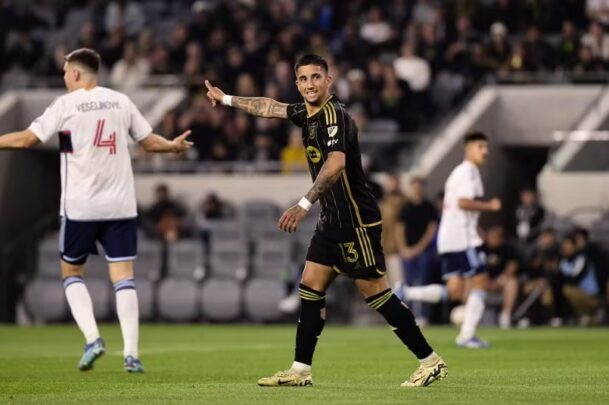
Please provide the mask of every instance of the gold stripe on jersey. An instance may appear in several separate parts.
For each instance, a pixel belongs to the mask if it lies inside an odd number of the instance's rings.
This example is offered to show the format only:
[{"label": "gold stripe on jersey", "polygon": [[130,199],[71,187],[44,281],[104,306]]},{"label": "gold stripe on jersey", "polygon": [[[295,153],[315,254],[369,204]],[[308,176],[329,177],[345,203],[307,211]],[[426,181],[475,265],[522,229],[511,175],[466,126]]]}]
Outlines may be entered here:
[{"label": "gold stripe on jersey", "polygon": [[370,261],[367,252],[366,246],[364,242],[360,233],[361,229],[359,228],[355,228],[356,233],[363,256],[365,266],[368,267],[370,266]]},{"label": "gold stripe on jersey", "polygon": [[358,238],[360,238],[360,242],[362,245],[363,252],[364,254],[368,259],[366,264],[366,268],[367,267],[374,265],[375,263],[374,255],[371,248],[366,239],[366,236],[363,228],[356,228],[356,233],[358,234]]},{"label": "gold stripe on jersey", "polygon": [[370,259],[369,261],[371,266],[376,264],[374,254],[372,250],[370,242],[363,228],[360,228],[360,233],[361,231],[363,241],[367,248],[368,255]]},{"label": "gold stripe on jersey", "polygon": [[372,265],[376,264],[375,258],[371,243],[367,230],[367,229],[363,228],[362,231],[368,244],[369,251],[371,258]]},{"label": "gold stripe on jersey", "polygon": [[332,124],[337,124],[337,116],[335,108],[333,104],[332,103],[328,103],[327,105],[329,110],[331,114],[331,118]]},{"label": "gold stripe on jersey", "polygon": [[325,104],[322,108],[324,112],[325,117],[325,121],[328,125],[329,119],[329,113],[326,107],[326,106]]},{"label": "gold stripe on jersey", "polygon": [[342,275],[343,275],[347,274],[345,273],[339,269],[335,264],[333,267],[332,267],[335,272]]}]

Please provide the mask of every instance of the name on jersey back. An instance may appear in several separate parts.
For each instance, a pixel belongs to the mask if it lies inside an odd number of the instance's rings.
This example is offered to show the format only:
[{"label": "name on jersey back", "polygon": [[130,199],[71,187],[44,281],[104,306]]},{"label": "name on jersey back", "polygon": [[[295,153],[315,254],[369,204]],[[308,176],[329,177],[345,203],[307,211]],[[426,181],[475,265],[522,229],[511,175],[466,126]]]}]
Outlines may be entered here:
[{"label": "name on jersey back", "polygon": [[90,102],[87,102],[76,105],[77,110],[80,112],[85,112],[101,110],[105,110],[120,109],[121,107],[119,102],[111,101],[94,101]]}]

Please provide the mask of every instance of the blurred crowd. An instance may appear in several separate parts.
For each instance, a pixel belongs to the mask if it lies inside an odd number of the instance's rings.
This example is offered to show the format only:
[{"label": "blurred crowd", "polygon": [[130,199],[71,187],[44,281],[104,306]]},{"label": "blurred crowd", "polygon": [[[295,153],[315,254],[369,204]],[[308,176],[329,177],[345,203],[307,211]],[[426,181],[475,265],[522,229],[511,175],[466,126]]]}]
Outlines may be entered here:
[{"label": "blurred crowd", "polygon": [[[606,322],[609,288],[608,256],[605,249],[591,240],[587,229],[559,221],[544,210],[534,189],[525,188],[520,193],[518,206],[504,223],[491,222],[481,230],[490,278],[488,306],[496,309],[496,321],[503,329],[515,326],[526,327],[532,324],[549,324],[557,327],[565,324],[594,325]],[[424,179],[413,177],[406,192],[401,191],[398,176],[390,176],[385,187],[386,193],[381,202],[383,217],[383,240],[388,266],[388,273],[393,282],[414,286],[442,283],[439,258],[435,244],[435,238],[442,211],[442,194],[433,201],[426,199]],[[433,308],[428,304],[418,305],[414,302],[413,306],[420,323],[445,320],[442,315],[434,317]]]},{"label": "blurred crowd", "polygon": [[[530,80],[522,72],[567,72],[570,79],[589,78],[587,74],[605,70],[609,59],[609,4],[601,0],[446,0],[386,0],[382,1],[292,0],[105,1],[93,0],[4,0],[0,5],[0,69],[3,85],[35,85],[40,77],[59,76],[66,51],[79,47],[95,48],[102,54],[105,81],[118,89],[130,89],[161,82],[166,75],[178,76],[189,91],[189,99],[165,116],[157,130],[170,136],[192,127],[196,150],[185,159],[210,162],[241,161],[259,163],[259,170],[305,171],[304,154],[295,134],[283,121],[255,119],[223,108],[212,109],[202,93],[202,80],[206,77],[228,93],[246,96],[267,96],[286,102],[300,101],[293,80],[292,66],[296,55],[311,51],[325,56],[330,61],[335,93],[347,105],[364,134],[370,122],[382,120],[392,132],[423,131],[462,100],[481,82],[511,77],[521,81]],[[283,162],[278,166],[267,166],[265,162]]]}]

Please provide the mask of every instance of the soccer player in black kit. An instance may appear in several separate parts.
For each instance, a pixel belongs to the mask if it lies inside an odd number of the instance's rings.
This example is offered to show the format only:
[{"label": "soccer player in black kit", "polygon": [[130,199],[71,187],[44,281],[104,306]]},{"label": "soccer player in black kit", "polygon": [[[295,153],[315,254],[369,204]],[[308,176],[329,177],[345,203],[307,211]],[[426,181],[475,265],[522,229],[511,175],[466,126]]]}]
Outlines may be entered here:
[{"label": "soccer player in black kit", "polygon": [[287,370],[259,380],[259,386],[312,386],[311,364],[316,344],[325,323],[325,294],[328,287],[339,274],[352,278],[369,305],[383,316],[401,340],[419,359],[421,366],[401,385],[408,387],[425,386],[448,375],[446,363],[435,353],[423,336],[411,312],[392,292],[388,284],[381,242],[381,218],[379,209],[368,187],[361,163],[357,126],[338,99],[330,93],[332,78],[328,72],[328,64],[321,56],[304,54],[295,64],[296,86],[304,99],[303,103],[287,104],[263,97],[241,97],[227,95],[206,80],[207,94],[213,105],[221,104],[239,108],[258,117],[288,119],[302,129],[302,138],[307,154],[309,168],[314,184],[299,203],[286,210],[278,221],[278,227],[285,232],[294,232],[312,205],[319,200],[321,207],[321,214],[307,253],[306,262],[299,288],[301,306],[297,328],[295,356],[292,366]]}]

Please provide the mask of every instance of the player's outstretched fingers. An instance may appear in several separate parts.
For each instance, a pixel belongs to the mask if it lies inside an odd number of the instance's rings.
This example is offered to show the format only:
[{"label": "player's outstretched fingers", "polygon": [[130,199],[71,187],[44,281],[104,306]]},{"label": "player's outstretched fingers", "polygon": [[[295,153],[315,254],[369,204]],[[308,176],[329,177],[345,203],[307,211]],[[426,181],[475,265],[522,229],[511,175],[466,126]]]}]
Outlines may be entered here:
[{"label": "player's outstretched fingers", "polygon": [[290,217],[288,213],[286,212],[284,212],[278,222],[278,228],[283,231],[285,232],[289,232],[288,228],[289,224]]}]

